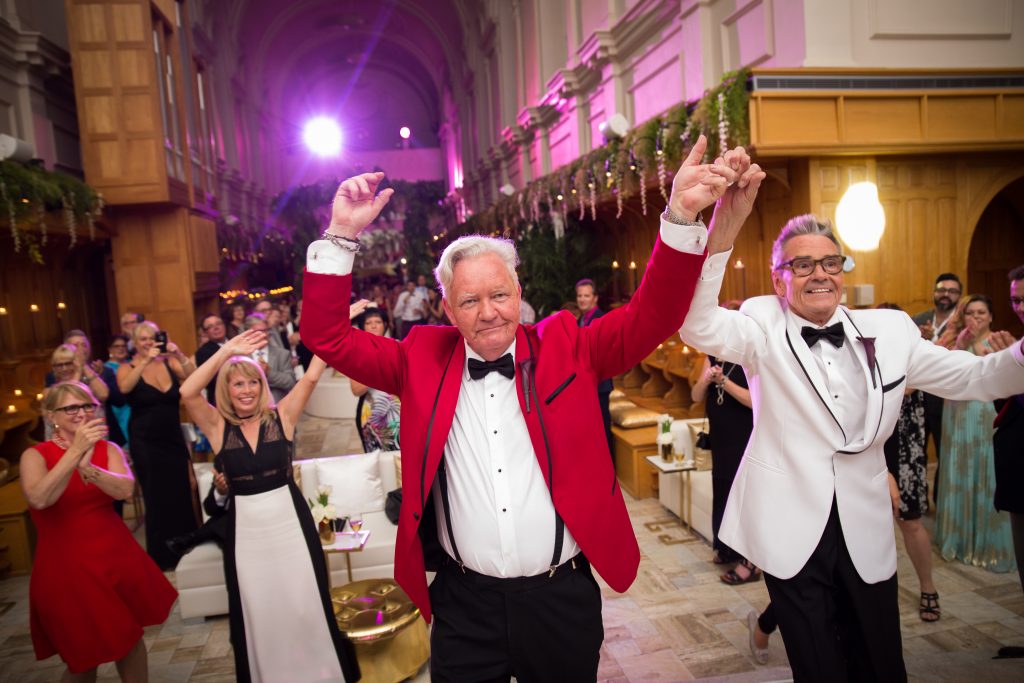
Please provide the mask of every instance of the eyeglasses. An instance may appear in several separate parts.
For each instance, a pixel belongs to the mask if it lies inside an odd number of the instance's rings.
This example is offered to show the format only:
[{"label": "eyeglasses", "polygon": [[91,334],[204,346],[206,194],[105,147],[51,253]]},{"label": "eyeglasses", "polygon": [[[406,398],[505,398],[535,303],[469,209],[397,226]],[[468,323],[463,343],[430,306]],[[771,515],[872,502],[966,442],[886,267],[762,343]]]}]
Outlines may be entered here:
[{"label": "eyeglasses", "polygon": [[811,275],[819,264],[825,273],[831,275],[836,275],[842,272],[845,257],[838,255],[833,255],[818,259],[812,259],[808,257],[798,257],[778,265],[777,269],[790,269],[796,277],[805,277]]},{"label": "eyeglasses", "polygon": [[92,414],[97,410],[98,406],[95,404],[90,403],[88,404],[77,404],[61,407],[56,409],[57,411],[61,411],[66,415],[70,417],[75,415],[82,411],[86,414]]},{"label": "eyeglasses", "polygon": [[1024,298],[1020,297],[1010,297],[1011,307],[1015,308],[1024,305]]},{"label": "eyeglasses", "polygon": [[112,349],[119,348],[127,348],[127,345],[123,343],[118,343],[116,344],[112,344],[108,347]]},{"label": "eyeglasses", "polygon": [[62,369],[74,366],[74,361],[68,361],[66,362],[56,362],[52,364],[53,369]]},{"label": "eyeglasses", "polygon": [[933,290],[937,294],[941,294],[957,296],[961,295],[961,290],[956,288],[950,288],[937,287]]}]

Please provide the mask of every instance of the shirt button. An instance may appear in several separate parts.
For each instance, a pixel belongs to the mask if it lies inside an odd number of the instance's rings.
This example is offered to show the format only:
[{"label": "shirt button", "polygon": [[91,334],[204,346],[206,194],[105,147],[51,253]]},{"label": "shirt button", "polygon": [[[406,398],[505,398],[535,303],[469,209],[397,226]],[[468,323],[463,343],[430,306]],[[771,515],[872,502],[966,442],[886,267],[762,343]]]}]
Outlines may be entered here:
[{"label": "shirt button", "polygon": [[507,511],[506,508],[502,508],[502,512],[506,512]]},{"label": "shirt button", "polygon": [[489,395],[491,396],[489,397],[494,398],[495,395],[493,393]]},{"label": "shirt button", "polygon": [[503,471],[500,467],[498,470],[499,474],[500,473]]},{"label": "shirt button", "polygon": [[495,430],[492,432],[496,435],[498,433],[497,430]]},{"label": "shirt button", "polygon": [[835,397],[833,398],[838,399],[839,397],[839,395],[837,394],[833,396]]}]

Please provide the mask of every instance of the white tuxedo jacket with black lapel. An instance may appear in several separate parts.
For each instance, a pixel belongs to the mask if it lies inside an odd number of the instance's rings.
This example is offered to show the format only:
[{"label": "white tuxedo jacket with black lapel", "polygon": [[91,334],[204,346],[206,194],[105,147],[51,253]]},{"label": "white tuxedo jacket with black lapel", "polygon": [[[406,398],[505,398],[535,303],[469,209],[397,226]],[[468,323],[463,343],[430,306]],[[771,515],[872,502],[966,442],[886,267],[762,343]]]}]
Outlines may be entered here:
[{"label": "white tuxedo jacket with black lapel", "polygon": [[[748,299],[738,312],[718,307],[722,276],[709,275],[710,259],[680,333],[684,342],[725,361],[741,364],[747,373],[754,414],[754,428],[730,493],[719,535],[724,542],[770,574],[781,579],[792,578],[803,567],[820,541],[835,496],[846,543],[860,577],[872,584],[891,578],[896,569],[896,551],[883,445],[893,431],[907,386],[956,400],[990,400],[1024,391],[1024,360],[1018,343],[1010,350],[981,357],[962,351],[949,351],[922,339],[918,327],[900,310],[839,310],[848,343],[855,352],[868,395],[864,427],[845,433],[836,416],[830,394],[796,320],[783,299],[773,295]],[[869,371],[867,350],[859,338],[874,338],[875,364]]]}]

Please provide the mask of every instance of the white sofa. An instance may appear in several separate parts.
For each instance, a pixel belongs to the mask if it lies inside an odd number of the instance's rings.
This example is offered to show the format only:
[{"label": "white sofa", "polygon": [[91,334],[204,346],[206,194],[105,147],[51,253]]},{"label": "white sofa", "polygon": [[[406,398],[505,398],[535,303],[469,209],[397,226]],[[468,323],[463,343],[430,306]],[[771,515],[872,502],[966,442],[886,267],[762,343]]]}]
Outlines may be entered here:
[{"label": "white sofa", "polygon": [[[176,575],[182,619],[228,614],[228,598],[225,582],[222,551],[214,542],[208,542],[196,547],[182,558],[176,569]],[[393,577],[397,527],[386,518],[381,500],[379,510],[366,511],[377,505],[362,506],[364,529],[371,531],[368,542],[361,552],[350,553],[353,580]],[[383,494],[398,487],[396,473],[396,451],[295,461],[300,473],[300,487],[305,498],[314,498],[318,482],[318,468],[346,465],[360,459],[364,462],[370,457],[375,458]],[[344,553],[333,553],[329,555],[332,586],[343,585],[349,581]],[[212,463],[194,464],[201,498],[205,497],[212,483],[213,474]],[[332,499],[344,515],[345,509],[343,502]]]}]

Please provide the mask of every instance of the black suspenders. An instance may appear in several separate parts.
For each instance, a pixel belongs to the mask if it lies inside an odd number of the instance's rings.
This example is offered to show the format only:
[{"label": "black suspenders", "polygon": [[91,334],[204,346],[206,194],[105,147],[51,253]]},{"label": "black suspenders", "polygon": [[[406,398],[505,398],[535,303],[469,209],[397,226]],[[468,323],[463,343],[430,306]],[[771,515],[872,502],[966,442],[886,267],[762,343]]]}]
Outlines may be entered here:
[{"label": "black suspenders", "polygon": [[[464,572],[465,568],[455,540],[450,511],[450,504],[445,459],[443,454],[437,473],[442,500],[446,528],[455,561]],[[530,392],[532,392],[544,440],[548,466],[548,474],[549,490],[553,490],[553,470],[550,447],[538,398],[536,392],[536,381],[527,382],[524,375],[524,383],[526,390],[524,398],[527,406],[530,406]],[[564,521],[555,509],[555,533],[554,548],[549,570],[549,576],[553,576],[558,565],[563,549],[565,528]],[[532,375],[534,371],[532,362],[526,367],[520,368],[522,372]],[[530,350],[531,362],[533,358],[532,344],[527,333],[526,337]],[[533,380],[533,376],[528,379]]]}]

